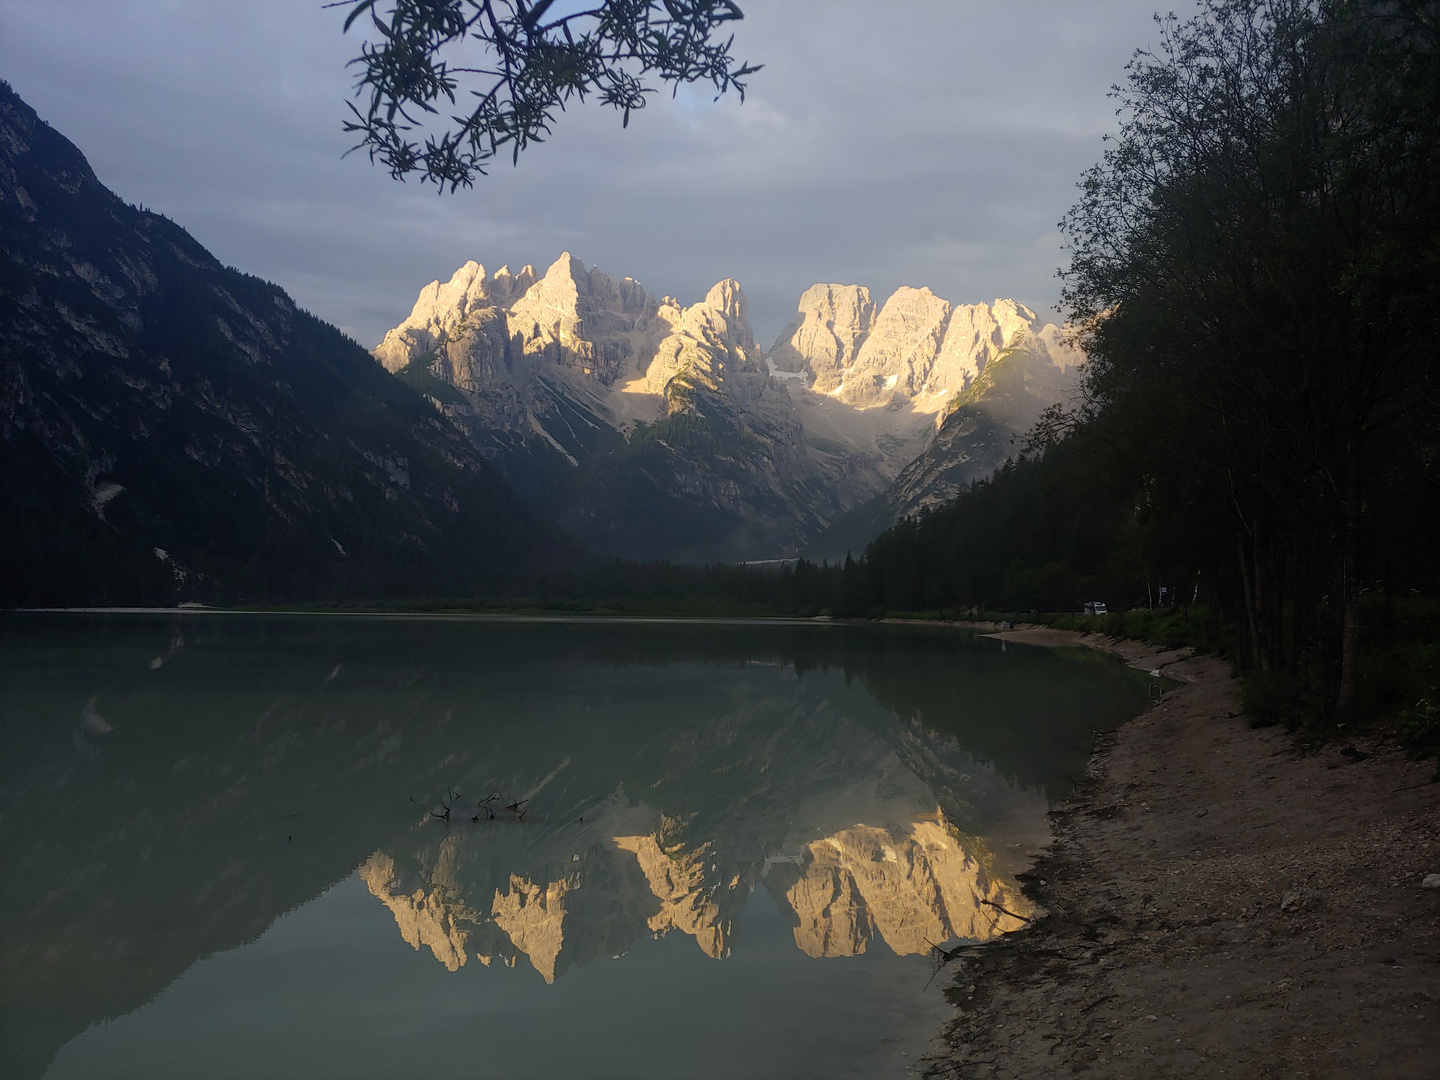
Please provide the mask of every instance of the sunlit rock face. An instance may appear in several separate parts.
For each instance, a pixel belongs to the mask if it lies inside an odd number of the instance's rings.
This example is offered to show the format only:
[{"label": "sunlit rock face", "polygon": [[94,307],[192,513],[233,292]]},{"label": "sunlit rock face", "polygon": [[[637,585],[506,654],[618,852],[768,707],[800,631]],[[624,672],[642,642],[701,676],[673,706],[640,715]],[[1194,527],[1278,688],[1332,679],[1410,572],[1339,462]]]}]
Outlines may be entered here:
[{"label": "sunlit rock face", "polygon": [[607,386],[628,372],[632,358],[643,341],[655,331],[652,325],[659,308],[655,300],[632,278],[613,279],[596,268],[587,272],[581,262],[566,252],[546,270],[546,275],[511,303],[508,316],[512,344],[522,355],[543,357],[548,363],[578,371]]},{"label": "sunlit rock face", "polygon": [[[808,557],[836,559],[858,552],[893,522],[924,505],[952,498],[962,485],[990,474],[1015,450],[1011,440],[1029,428],[1045,407],[1068,399],[1076,387],[1082,355],[1068,343],[1065,329],[1042,321],[1032,310],[1009,298],[981,304],[953,304],[925,288],[901,287],[877,309],[864,287],[821,283],[803,293],[797,314],[770,349],[776,375],[786,380],[813,456],[837,486],[854,493],[853,504],[806,545]],[[1027,369],[1022,393],[1000,392],[982,376],[1002,356]],[[913,471],[904,493],[896,491],[902,474],[927,453],[930,457],[922,480]],[[962,402],[971,412],[937,445],[938,434]]]},{"label": "sunlit rock face", "polygon": [[1034,311],[1013,300],[997,299],[993,304],[957,305],[951,313],[944,339],[927,382],[943,392],[960,392],[969,388],[991,360],[1008,348],[1031,348],[1062,371],[1076,369],[1082,357],[1074,348],[1063,344],[1063,332],[1055,324],[1041,324]]},{"label": "sunlit rock face", "polygon": [[402,939],[418,951],[424,945],[449,971],[455,971],[466,964],[469,929],[479,917],[464,905],[443,897],[441,889],[418,887],[400,880],[393,858],[377,851],[357,872],[372,894],[386,906],[394,917]]},{"label": "sunlit rock face", "polygon": [[907,832],[859,824],[808,845],[803,867],[781,866],[771,871],[771,888],[792,913],[796,946],[814,958],[863,954],[876,933],[898,955],[919,955],[955,937],[984,940],[1019,927],[1024,923],[989,906],[992,902],[1011,910],[1025,905],[1023,899],[1010,898],[941,821],[916,821]]},{"label": "sunlit rock face", "polygon": [[[510,386],[543,415],[544,381],[559,377],[588,390],[605,423],[624,433],[638,420],[655,420],[673,411],[674,397],[668,387],[677,378],[705,384],[714,393],[724,392],[729,374],[764,373],[763,356],[749,327],[745,294],[733,278],[719,282],[701,302],[687,308],[668,296],[657,300],[632,278],[613,278],[565,253],[538,280],[529,266],[513,277],[503,268],[492,278],[474,261],[459,269],[447,284],[432,282],[422,290],[409,319],[389,332],[373,353],[386,369],[397,373],[418,360],[440,381],[468,392],[490,397]],[[484,402],[475,402],[474,417],[502,425],[517,423],[512,415],[487,415]]]},{"label": "sunlit rock face", "polygon": [[1059,328],[1049,324],[1036,333],[1024,328],[1025,309],[1017,307],[1014,323],[1021,327],[1007,346],[991,356],[963,392],[951,398],[941,416],[939,429],[920,454],[901,471],[883,497],[883,507],[875,522],[873,536],[889,522],[949,503],[967,485],[992,473],[1016,453],[1018,436],[1034,424],[1046,406],[1071,399],[1075,392],[1078,360]]},{"label": "sunlit rock face", "polygon": [[877,312],[864,287],[824,284],[811,287],[801,298],[798,315],[782,333],[770,352],[776,369],[807,374],[811,390],[860,409],[914,402],[927,406],[921,410],[932,416],[955,395],[968,389],[990,361],[1008,349],[1025,349],[1072,376],[1083,357],[1065,341],[1062,328],[1041,322],[1035,312],[1014,300],[998,299],[991,304],[953,305],[925,288],[900,287]]},{"label": "sunlit rock face", "polygon": [[447,283],[434,281],[421,290],[410,315],[404,322],[387,333],[385,340],[372,352],[388,371],[398,371],[417,356],[435,351],[439,346],[457,337],[468,322],[473,322],[489,311],[502,310],[524,294],[535,281],[534,269],[527,264],[518,275],[512,275],[507,267],[502,267],[492,278],[482,265],[470,260],[457,270]]},{"label": "sunlit rock face", "polygon": [[[787,352],[792,367],[809,381],[809,389],[796,385],[791,392],[808,431],[856,448],[851,458],[871,485],[868,500],[835,519],[806,549],[811,558],[841,559],[847,551],[858,552],[894,521],[950,500],[969,483],[987,477],[1017,452],[1017,442],[1048,406],[1069,401],[1076,394],[1083,357],[1060,326],[1042,321],[1033,310],[1013,300],[999,299],[990,304],[952,305],[925,289],[901,288],[887,300],[849,364],[836,365],[827,347],[806,355],[809,340],[800,331],[776,343],[774,353]],[[823,316],[824,308],[802,317],[801,327]]]},{"label": "sunlit rock face", "polygon": [[683,311],[667,304],[657,321],[669,331],[648,345],[641,359],[643,375],[625,389],[632,393],[654,394],[664,399],[667,414],[683,411],[693,402],[695,392],[701,390],[718,395],[730,390],[747,400],[757,388],[742,376],[764,376],[763,358],[748,322],[748,302],[737,281],[729,278],[713,286],[703,301]]},{"label": "sunlit rock face", "polygon": [[951,310],[950,304],[925,288],[901,287],[886,303],[876,319],[874,327],[851,366],[841,372],[842,380],[832,393],[848,404],[860,408],[887,404],[898,395],[913,396],[923,391],[943,341]]},{"label": "sunlit rock face", "polygon": [[815,284],[800,297],[798,314],[782,332],[772,351],[771,359],[778,371],[808,373],[813,379],[812,388],[820,393],[831,393],[842,383],[844,372],[853,365],[874,324],[877,308],[865,286],[829,284]]},{"label": "sunlit rock face", "polygon": [[[421,290],[410,316],[389,332],[372,353],[388,371],[400,372],[417,362],[439,381],[482,397],[471,410],[475,417],[502,426],[527,423],[505,412],[492,414],[489,399],[509,393],[544,414],[544,380],[559,377],[604,399],[604,388],[632,372],[638,355],[667,334],[678,311],[672,301],[659,302],[632,278],[612,278],[597,268],[590,270],[566,251],[539,278],[529,265],[513,276],[504,266],[492,276],[474,260],[458,269],[448,283],[432,282]],[[623,423],[626,418],[622,407],[610,420]]]},{"label": "sunlit rock face", "polygon": [[572,878],[566,878],[541,886],[517,875],[511,875],[507,893],[496,891],[492,908],[494,922],[507,936],[517,951],[525,954],[538,973],[550,984],[556,977],[556,962],[564,942],[565,898],[577,885]]}]

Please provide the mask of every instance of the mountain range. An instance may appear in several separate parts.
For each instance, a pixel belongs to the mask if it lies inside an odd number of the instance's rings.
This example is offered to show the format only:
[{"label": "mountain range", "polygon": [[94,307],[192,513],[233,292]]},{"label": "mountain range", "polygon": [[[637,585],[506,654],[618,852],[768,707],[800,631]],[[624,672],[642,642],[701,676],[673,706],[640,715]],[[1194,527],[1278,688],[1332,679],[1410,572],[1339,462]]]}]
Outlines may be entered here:
[{"label": "mountain range", "polygon": [[878,306],[864,286],[819,284],[802,294],[797,313],[767,353],[757,345],[739,282],[724,279],[694,306],[651,294],[637,281],[590,269],[567,251],[544,271],[502,267],[493,273],[474,261],[422,289],[411,313],[372,351],[377,360],[459,425],[523,498],[598,554],[683,561],[744,560],[809,553],[836,557],[857,550],[899,517],[949,499],[966,483],[991,473],[1013,452],[1012,439],[1072,388],[1081,358],[1059,328],[1013,300],[954,306],[926,289],[903,287]]}]

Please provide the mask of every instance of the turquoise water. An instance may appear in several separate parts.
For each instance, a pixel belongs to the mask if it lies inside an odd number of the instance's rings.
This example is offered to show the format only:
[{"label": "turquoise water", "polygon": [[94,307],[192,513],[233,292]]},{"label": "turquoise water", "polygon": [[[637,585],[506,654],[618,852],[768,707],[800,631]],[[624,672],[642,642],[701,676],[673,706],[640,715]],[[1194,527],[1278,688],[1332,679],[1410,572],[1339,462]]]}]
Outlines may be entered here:
[{"label": "turquoise water", "polygon": [[1147,678],[1094,653],[1020,648],[942,628],[806,624],[189,615],[11,616],[0,622],[0,932],[4,1076],[57,1077],[904,1077],[948,1014],[929,947],[1014,930],[1028,911],[1012,877],[1044,842],[1046,805],[1083,767],[1092,734],[1134,715],[1155,689]]}]

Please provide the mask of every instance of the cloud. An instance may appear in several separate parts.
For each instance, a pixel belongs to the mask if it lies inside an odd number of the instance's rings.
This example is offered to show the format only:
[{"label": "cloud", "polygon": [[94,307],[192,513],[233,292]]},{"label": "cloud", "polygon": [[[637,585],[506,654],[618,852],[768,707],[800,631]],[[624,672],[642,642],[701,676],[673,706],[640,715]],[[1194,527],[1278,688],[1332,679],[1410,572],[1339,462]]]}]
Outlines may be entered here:
[{"label": "cloud", "polygon": [[736,50],[766,68],[752,78],[746,103],[693,90],[658,96],[622,131],[618,114],[584,105],[562,117],[551,139],[456,196],[393,180],[348,149],[341,127],[356,39],[340,36],[341,12],[284,0],[222,5],[203,0],[11,0],[0,39],[0,64],[17,91],[84,151],[103,180],[124,197],[177,219],[224,261],[281,283],[303,305],[371,345],[407,313],[420,287],[472,257],[490,266],[550,263],[561,250],[689,302],[725,275],[743,282],[761,341],[773,339],[807,286],[821,280],[863,283],[881,298],[901,284],[924,285],[957,302],[1011,295],[1043,310],[1058,298],[1056,223],[1073,200],[1079,171],[1098,157],[1115,113],[1105,94],[1133,50],[1155,40],[1151,0],[747,0]]}]

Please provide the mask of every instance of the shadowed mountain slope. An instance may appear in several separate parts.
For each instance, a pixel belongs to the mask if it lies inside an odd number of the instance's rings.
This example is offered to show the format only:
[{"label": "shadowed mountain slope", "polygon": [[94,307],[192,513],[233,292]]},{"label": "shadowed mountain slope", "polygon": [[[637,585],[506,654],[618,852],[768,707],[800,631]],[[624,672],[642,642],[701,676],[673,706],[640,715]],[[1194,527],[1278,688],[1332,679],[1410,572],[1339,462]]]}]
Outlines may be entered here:
[{"label": "shadowed mountain slope", "polygon": [[7,523],[0,544],[0,604],[162,603],[182,599],[234,601],[466,591],[494,572],[547,565],[569,558],[569,544],[520,503],[464,437],[418,394],[383,373],[357,343],[300,309],[278,287],[222,265],[178,225],[122,201],[101,184],[78,149],[46,124],[11,89],[0,83],[0,511]]}]

